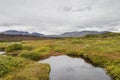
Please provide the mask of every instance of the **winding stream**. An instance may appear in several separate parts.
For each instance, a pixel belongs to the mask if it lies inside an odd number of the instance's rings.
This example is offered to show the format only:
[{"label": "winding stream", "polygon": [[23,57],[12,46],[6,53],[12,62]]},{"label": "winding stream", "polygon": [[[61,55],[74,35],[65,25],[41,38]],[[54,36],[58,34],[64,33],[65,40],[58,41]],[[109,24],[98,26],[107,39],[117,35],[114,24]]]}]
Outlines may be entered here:
[{"label": "winding stream", "polygon": [[51,68],[50,76],[50,80],[112,80],[105,72],[105,70],[99,67],[94,67],[94,66],[90,64],[85,62],[83,59],[79,58],[74,58],[63,55],[59,56],[53,56],[47,59],[39,61],[41,63],[46,63],[50,64]]}]

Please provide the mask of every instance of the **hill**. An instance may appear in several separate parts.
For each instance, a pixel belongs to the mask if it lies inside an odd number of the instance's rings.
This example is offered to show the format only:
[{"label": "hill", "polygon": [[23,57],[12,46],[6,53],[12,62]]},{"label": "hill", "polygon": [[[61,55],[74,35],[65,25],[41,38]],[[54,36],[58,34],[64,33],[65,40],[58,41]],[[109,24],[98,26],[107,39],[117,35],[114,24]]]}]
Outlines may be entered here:
[{"label": "hill", "polygon": [[24,31],[11,30],[8,30],[0,33],[1,34],[14,35],[29,35],[34,36],[43,37],[45,35],[38,33],[35,32],[31,33]]}]

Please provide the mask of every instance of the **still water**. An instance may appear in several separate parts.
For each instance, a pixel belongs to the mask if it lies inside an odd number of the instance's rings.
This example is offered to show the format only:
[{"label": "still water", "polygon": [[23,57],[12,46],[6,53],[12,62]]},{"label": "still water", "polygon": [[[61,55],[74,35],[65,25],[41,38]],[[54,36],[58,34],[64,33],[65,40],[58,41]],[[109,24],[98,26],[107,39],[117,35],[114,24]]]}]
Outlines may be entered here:
[{"label": "still water", "polygon": [[0,55],[4,54],[6,52],[0,51]]},{"label": "still water", "polygon": [[63,55],[61,56],[53,56],[47,59],[40,61],[38,62],[42,63],[46,63],[50,64],[51,68],[50,76],[50,80],[113,80],[105,73],[104,69],[98,67],[94,67],[94,66],[84,61],[83,59],[79,58],[74,58]]}]

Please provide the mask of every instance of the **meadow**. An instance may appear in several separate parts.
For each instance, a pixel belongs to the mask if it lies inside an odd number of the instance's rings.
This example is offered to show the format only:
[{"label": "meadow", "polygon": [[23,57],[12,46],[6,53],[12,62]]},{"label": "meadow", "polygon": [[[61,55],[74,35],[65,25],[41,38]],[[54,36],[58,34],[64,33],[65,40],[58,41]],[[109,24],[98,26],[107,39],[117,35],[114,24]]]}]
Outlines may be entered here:
[{"label": "meadow", "polygon": [[[59,39],[41,40],[25,40],[17,42],[0,42],[0,49],[1,51],[5,51],[7,56],[0,56],[0,74],[1,80],[49,80],[49,75],[50,67],[48,64],[38,63],[36,62],[42,59],[44,59],[54,55],[54,56],[61,55],[66,55],[74,57],[81,57],[95,66],[98,66],[106,69],[108,74],[115,80],[120,80],[120,34],[116,33],[104,33],[106,34],[98,35],[86,35],[85,37],[75,38],[63,38]],[[14,74],[17,72],[19,72],[18,74]],[[29,72],[30,70],[30,73],[26,73]]]}]

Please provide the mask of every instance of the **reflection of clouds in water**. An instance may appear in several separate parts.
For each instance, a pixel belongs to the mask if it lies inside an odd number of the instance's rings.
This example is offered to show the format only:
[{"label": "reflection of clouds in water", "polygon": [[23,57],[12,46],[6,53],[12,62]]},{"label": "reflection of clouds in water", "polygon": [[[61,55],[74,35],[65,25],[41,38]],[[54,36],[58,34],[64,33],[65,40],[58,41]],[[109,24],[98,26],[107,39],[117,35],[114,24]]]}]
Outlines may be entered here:
[{"label": "reflection of clouds in water", "polygon": [[70,67],[66,68],[66,71],[71,72],[75,71],[74,67]]},{"label": "reflection of clouds in water", "polygon": [[82,65],[80,66],[76,66],[73,68],[84,70],[97,70],[97,68],[93,68],[95,67],[88,65],[90,66]]},{"label": "reflection of clouds in water", "polygon": [[0,52],[0,55],[4,54],[6,52]]}]

